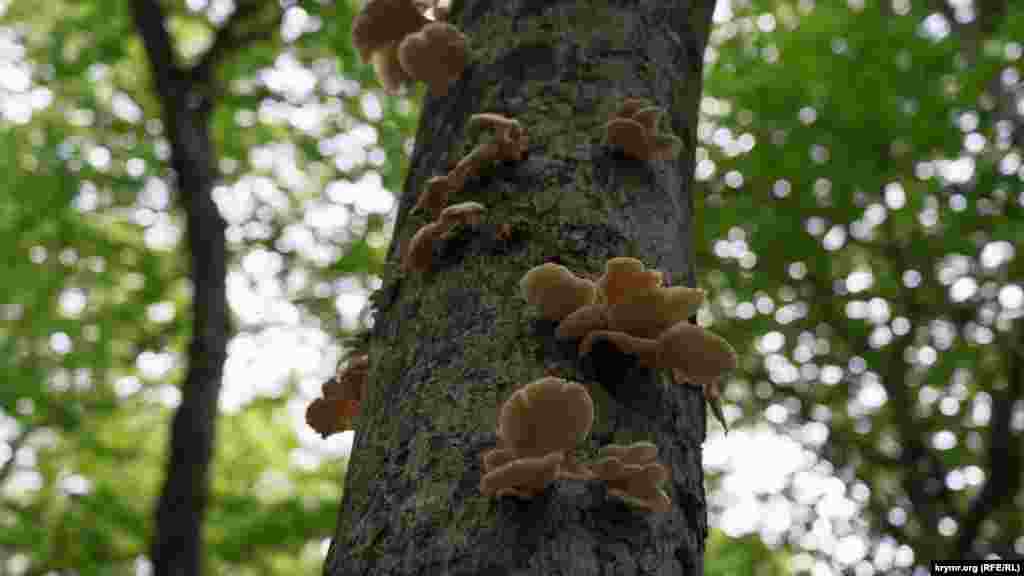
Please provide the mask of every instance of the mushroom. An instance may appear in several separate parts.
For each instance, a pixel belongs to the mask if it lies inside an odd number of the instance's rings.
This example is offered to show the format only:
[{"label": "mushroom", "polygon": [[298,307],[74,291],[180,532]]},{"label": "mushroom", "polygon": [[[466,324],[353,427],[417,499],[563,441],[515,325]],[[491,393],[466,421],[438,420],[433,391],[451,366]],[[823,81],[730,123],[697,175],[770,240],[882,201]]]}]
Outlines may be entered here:
[{"label": "mushroom", "polygon": [[506,493],[525,498],[531,497],[556,477],[575,478],[590,478],[589,470],[577,464],[569,452],[588,435],[593,422],[594,410],[593,403],[585,388],[581,384],[554,377],[545,377],[519,388],[503,404],[500,411],[497,433],[500,447],[482,454],[484,474],[480,490],[486,494],[496,493],[500,489]]},{"label": "mushroom", "polygon": [[641,464],[628,464],[615,457],[606,457],[592,465],[592,469],[597,478],[606,482],[608,494],[621,499],[628,504],[655,512],[667,512],[671,507],[671,500],[659,486],[669,478],[668,468],[657,462],[648,462]]},{"label": "mushroom", "polygon": [[657,270],[647,270],[642,261],[631,257],[616,257],[608,260],[605,265],[605,273],[598,279],[597,283],[601,302],[610,305],[617,304],[628,300],[634,296],[651,292],[656,288],[662,286],[663,280],[661,272]]},{"label": "mushroom", "polygon": [[608,144],[622,148],[624,154],[632,158],[645,161],[650,160],[667,160],[677,156],[682,145],[682,141],[674,135],[658,133],[657,124],[663,112],[661,108],[647,105],[649,101],[642,99],[628,98],[605,126]]},{"label": "mushroom", "polygon": [[402,68],[398,58],[398,50],[397,45],[390,45],[372,53],[371,61],[378,79],[387,92],[392,93],[396,93],[406,84],[413,80]]},{"label": "mushroom", "polygon": [[402,270],[423,272],[429,269],[432,262],[433,245],[436,240],[443,239],[454,228],[458,225],[478,225],[486,209],[482,204],[475,202],[465,202],[449,206],[441,212],[439,219],[425,225],[417,231],[403,250],[402,263]]},{"label": "mushroom", "polygon": [[461,189],[461,183],[454,176],[454,171],[442,176],[435,176],[427,180],[425,188],[420,194],[411,212],[415,212],[421,209],[425,210],[435,219],[439,218],[443,209],[447,205],[449,195]]},{"label": "mushroom", "polygon": [[472,226],[476,226],[480,224],[483,214],[487,210],[483,204],[476,202],[463,202],[446,207],[441,213],[439,219],[447,228],[444,233],[448,232],[457,225]]},{"label": "mushroom", "polygon": [[596,301],[597,293],[594,282],[577,276],[564,266],[548,262],[532,268],[524,274],[519,283],[521,294],[527,302],[540,308],[541,316],[549,320],[557,321],[562,320],[582,307],[591,305]]},{"label": "mushroom", "polygon": [[335,377],[325,382],[321,388],[323,397],[314,399],[308,407],[306,413],[306,420],[308,425],[325,437],[337,432],[352,429],[353,420],[360,412],[361,403],[365,400],[369,365],[369,359],[367,354],[359,354],[352,357],[344,368],[339,367]]},{"label": "mushroom", "polygon": [[562,340],[582,338],[592,331],[608,329],[607,306],[602,304],[591,304],[579,308],[561,320],[556,331],[556,338]]},{"label": "mushroom", "polygon": [[340,365],[334,378],[324,383],[322,387],[322,393],[324,397],[335,397],[351,399],[361,403],[365,399],[369,368],[369,356],[365,354],[359,354],[351,357],[344,369]]},{"label": "mushroom", "polygon": [[438,220],[426,224],[417,231],[409,241],[403,252],[401,267],[404,271],[423,272],[429,269],[432,261],[433,244],[448,230],[445,223]]},{"label": "mushroom", "polygon": [[359,402],[349,399],[328,397],[322,398],[317,397],[308,407],[305,416],[307,424],[325,438],[334,433],[352,429],[352,421],[359,413],[360,409]]},{"label": "mushroom", "polygon": [[653,368],[672,369],[676,380],[687,379],[706,387],[711,386],[722,374],[734,370],[737,365],[737,356],[733,347],[721,337],[696,325],[681,321],[663,332],[655,339],[636,337],[619,331],[597,330],[588,333],[579,346],[580,356],[590,352],[596,339],[607,339],[621,351],[638,357],[641,364]]},{"label": "mushroom", "polygon": [[657,336],[667,328],[687,319],[695,313],[704,300],[704,290],[682,286],[664,287],[659,286],[649,291],[636,295],[627,301],[608,306],[607,315],[609,329],[628,333],[632,335],[652,338]]},{"label": "mushroom", "polygon": [[535,458],[521,458],[514,460],[487,474],[481,479],[480,486],[481,493],[488,496],[495,495],[499,497],[509,495],[525,499],[529,499],[541,492],[557,477],[561,465],[564,459],[564,454],[557,452],[552,452],[544,456]]},{"label": "mushroom", "polygon": [[677,374],[706,387],[711,387],[722,374],[737,369],[737,355],[735,349],[723,338],[701,327],[684,321],[677,323],[659,336],[658,343],[657,363],[664,367],[675,369]]},{"label": "mushroom", "polygon": [[528,137],[524,129],[518,121],[495,113],[480,113],[470,117],[470,126],[482,126],[494,128],[496,136],[488,155],[490,160],[509,161],[521,161],[528,147]]},{"label": "mushroom", "polygon": [[352,21],[352,43],[359,53],[362,62],[372,62],[378,77],[387,90],[395,91],[407,77],[398,62],[398,45],[406,36],[419,30],[429,22],[411,0],[369,0]]},{"label": "mushroom", "polygon": [[429,86],[431,93],[437,96],[447,95],[449,84],[460,77],[466,65],[466,36],[455,27],[445,22],[430,22],[417,32],[408,35],[401,42],[398,49],[398,59],[404,71],[413,79],[424,81]]},{"label": "mushroom", "polygon": [[663,274],[659,270],[646,268],[640,260],[629,257],[618,257],[607,260],[605,267],[605,272],[597,281],[597,303],[591,307],[579,308],[563,320],[556,334],[559,339],[581,338],[591,331],[605,329],[639,337],[653,339],[669,327],[692,316],[705,298],[703,290],[682,286],[665,287]]}]

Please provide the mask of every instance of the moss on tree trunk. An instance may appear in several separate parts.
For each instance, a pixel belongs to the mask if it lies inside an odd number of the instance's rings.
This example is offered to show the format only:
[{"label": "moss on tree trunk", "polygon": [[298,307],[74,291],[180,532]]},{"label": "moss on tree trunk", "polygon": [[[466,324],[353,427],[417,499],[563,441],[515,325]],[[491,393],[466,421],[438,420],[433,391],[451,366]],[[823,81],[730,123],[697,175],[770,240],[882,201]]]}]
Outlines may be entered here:
[{"label": "moss on tree trunk", "polygon": [[[437,248],[432,272],[402,275],[391,265],[375,301],[376,313],[370,346],[371,371],[368,398],[359,421],[336,532],[324,574],[492,574],[580,575],[617,574],[700,575],[707,523],[700,450],[705,431],[705,409],[699,389],[669,385],[647,370],[631,369],[617,386],[596,383],[576,358],[574,343],[556,344],[553,324],[540,319],[518,294],[518,280],[528,268],[555,258],[577,272],[599,273],[608,257],[632,255],[664,271],[674,284],[694,282],[691,238],[693,150],[702,60],[714,0],[663,2],[496,2],[485,0],[454,4],[451,20],[469,36],[474,55],[465,73],[446,98],[426,98],[389,258],[395,265],[400,249],[428,217],[408,214],[426,178],[444,173],[485,135],[470,134],[466,127],[470,114],[493,111],[518,119],[529,132],[530,154],[522,163],[497,165],[485,170],[449,201],[479,201],[487,206],[486,224],[475,230],[464,230]],[[515,388],[543,376],[547,370],[587,385],[597,407],[594,430],[578,455],[587,459],[606,443],[652,440],[672,472],[666,490],[674,502],[671,512],[645,516],[606,496],[602,483],[559,481],[534,501],[484,498],[479,492],[480,453],[494,446],[497,409]],[[669,112],[664,122],[685,141],[682,155],[674,161],[644,162],[629,159],[604,144],[603,125],[625,96],[647,97]],[[510,240],[495,238],[498,224],[514,225]]]}]

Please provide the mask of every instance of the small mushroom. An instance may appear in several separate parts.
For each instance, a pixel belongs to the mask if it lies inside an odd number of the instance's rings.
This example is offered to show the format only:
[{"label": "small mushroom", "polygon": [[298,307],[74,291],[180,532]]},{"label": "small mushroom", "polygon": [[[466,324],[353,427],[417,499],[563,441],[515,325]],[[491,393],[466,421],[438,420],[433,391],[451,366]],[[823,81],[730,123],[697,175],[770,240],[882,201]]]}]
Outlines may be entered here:
[{"label": "small mushroom", "polygon": [[404,71],[413,79],[424,81],[435,96],[445,96],[448,92],[449,84],[460,77],[466,65],[466,36],[455,27],[445,22],[431,22],[415,33],[410,34],[401,41],[398,51],[398,58]]},{"label": "small mushroom", "polygon": [[493,143],[493,149],[488,150],[487,159],[501,161],[521,161],[528,147],[528,137],[524,129],[518,121],[495,113],[481,113],[470,116],[470,126],[481,126],[490,127],[495,130],[495,139]]},{"label": "small mushroom", "polygon": [[669,478],[668,468],[657,462],[650,462],[639,465],[627,464],[615,457],[606,457],[592,465],[592,469],[597,478],[606,482],[608,494],[621,499],[628,504],[655,512],[667,512],[671,507],[671,500],[659,486]]},{"label": "small mushroom", "polygon": [[440,221],[433,221],[420,228],[409,241],[403,252],[401,267],[404,271],[423,272],[429,269],[432,262],[432,255],[434,242],[439,239],[447,230],[446,224]]},{"label": "small mushroom", "polygon": [[659,107],[649,106],[648,100],[631,98],[625,100],[620,109],[605,126],[608,144],[622,148],[624,154],[632,158],[645,161],[650,160],[667,160],[677,157],[683,142],[674,135],[658,133],[657,123],[663,112]]},{"label": "small mushroom", "polygon": [[482,204],[474,202],[465,202],[449,206],[442,211],[438,220],[426,224],[417,231],[403,250],[402,269],[406,271],[423,272],[429,269],[432,262],[432,258],[434,242],[445,237],[456,225],[478,225],[486,209]]},{"label": "small mushroom", "polygon": [[699,326],[681,321],[665,331],[655,339],[636,337],[619,331],[597,330],[589,332],[579,345],[579,355],[589,354],[596,339],[608,340],[623,353],[637,356],[641,365],[653,368],[672,369],[675,381],[690,380],[707,387],[712,385],[720,376],[737,368],[737,356],[733,347],[721,337]]},{"label": "small mushroom", "polygon": [[448,201],[449,195],[461,189],[461,184],[455,176],[454,171],[442,176],[434,176],[426,181],[424,190],[418,196],[416,205],[412,208],[411,213],[422,209],[428,212],[435,220],[439,218]]},{"label": "small mushroom", "polygon": [[541,316],[549,320],[560,321],[581,308],[591,305],[596,301],[597,293],[594,282],[577,276],[564,266],[548,262],[532,268],[524,274],[519,283],[521,294],[527,302],[540,308]]},{"label": "small mushroom", "polygon": [[480,489],[481,493],[488,496],[494,495],[499,496],[510,495],[525,499],[529,499],[541,492],[557,477],[561,465],[564,460],[564,455],[560,452],[552,452],[540,457],[529,457],[519,458],[487,473],[481,478]]},{"label": "small mushroom", "polygon": [[336,398],[315,398],[307,408],[305,417],[307,424],[325,438],[334,433],[352,429],[353,419],[359,414],[360,408],[359,402],[350,399]]},{"label": "small mushroom", "polygon": [[407,78],[398,61],[398,45],[406,36],[419,30],[429,22],[411,0],[369,0],[352,21],[352,41],[359,54],[362,61],[373,63],[378,78],[388,91],[396,91]]},{"label": "small mushroom", "polygon": [[463,202],[446,207],[441,213],[439,220],[447,226],[446,233],[457,225],[472,226],[477,226],[479,225],[486,210],[485,206],[477,202]]},{"label": "small mushroom", "polygon": [[737,355],[735,349],[723,338],[701,327],[684,321],[677,323],[659,336],[658,343],[657,364],[662,367],[675,369],[679,375],[684,375],[688,379],[708,387],[712,386],[716,380],[725,373],[737,369]]}]

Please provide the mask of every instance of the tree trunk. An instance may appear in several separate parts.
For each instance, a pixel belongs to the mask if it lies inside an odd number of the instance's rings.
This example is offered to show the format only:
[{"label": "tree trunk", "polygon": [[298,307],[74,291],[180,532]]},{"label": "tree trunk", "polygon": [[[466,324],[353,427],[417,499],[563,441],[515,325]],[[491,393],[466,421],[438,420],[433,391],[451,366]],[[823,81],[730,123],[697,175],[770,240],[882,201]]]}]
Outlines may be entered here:
[{"label": "tree trunk", "polygon": [[[530,151],[524,162],[487,167],[449,201],[479,201],[487,206],[486,224],[437,246],[431,272],[401,275],[391,266],[374,301],[376,312],[370,342],[370,391],[360,416],[336,532],[324,574],[592,575],[605,574],[702,574],[707,523],[701,459],[706,410],[699,389],[662,383],[648,370],[629,368],[625,381],[598,383],[576,357],[575,344],[556,344],[553,323],[541,320],[519,295],[518,280],[527,269],[553,259],[578,272],[600,273],[607,258],[630,254],[663,271],[676,283],[694,284],[691,237],[694,146],[703,56],[714,0],[659,2],[548,2],[471,0],[454,6],[451,20],[468,35],[474,52],[468,68],[446,98],[426,98],[389,258],[395,264],[400,249],[428,218],[408,214],[426,178],[444,173],[477,142],[464,128],[471,113],[495,112],[519,119],[529,133]],[[666,514],[642,515],[607,496],[601,482],[558,481],[532,501],[484,498],[479,491],[481,453],[494,446],[497,409],[515,388],[543,376],[547,370],[585,384],[595,401],[595,427],[581,451],[586,458],[607,442],[653,440],[672,475],[666,488],[674,504]],[[664,122],[685,144],[678,160],[645,162],[629,159],[605,144],[603,124],[626,96],[649,98],[669,112]],[[511,240],[494,238],[501,223],[515,226]]]},{"label": "tree trunk", "polygon": [[156,510],[152,552],[154,572],[157,576],[199,576],[202,566],[202,522],[207,502],[209,469],[213,451],[218,398],[228,338],[225,223],[211,197],[216,175],[209,129],[210,103],[204,86],[193,71],[206,68],[182,69],[176,62],[162,7],[154,0],[133,0],[132,6],[137,30],[142,38],[150,62],[154,85],[162,105],[162,118],[171,149],[171,163],[180,197],[186,216],[186,234],[190,257],[190,275],[194,289],[192,301],[192,335],[188,355],[188,369],[182,389],[182,400],[173,418],[164,485]]}]

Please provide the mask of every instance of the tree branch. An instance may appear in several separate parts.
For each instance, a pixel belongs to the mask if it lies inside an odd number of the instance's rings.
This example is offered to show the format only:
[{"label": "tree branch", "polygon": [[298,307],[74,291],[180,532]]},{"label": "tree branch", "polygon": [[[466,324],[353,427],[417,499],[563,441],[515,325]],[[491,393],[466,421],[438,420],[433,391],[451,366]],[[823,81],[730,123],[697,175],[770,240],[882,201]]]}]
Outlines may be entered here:
[{"label": "tree branch", "polygon": [[[212,80],[213,72],[219,64],[234,52],[253,42],[272,38],[283,16],[282,10],[278,7],[276,2],[270,3],[260,0],[250,0],[238,4],[235,10],[218,30],[210,47],[189,71],[191,81],[197,85],[209,87]],[[246,22],[259,14],[264,7],[274,4],[275,16],[270,22],[244,33],[239,32]]]}]

